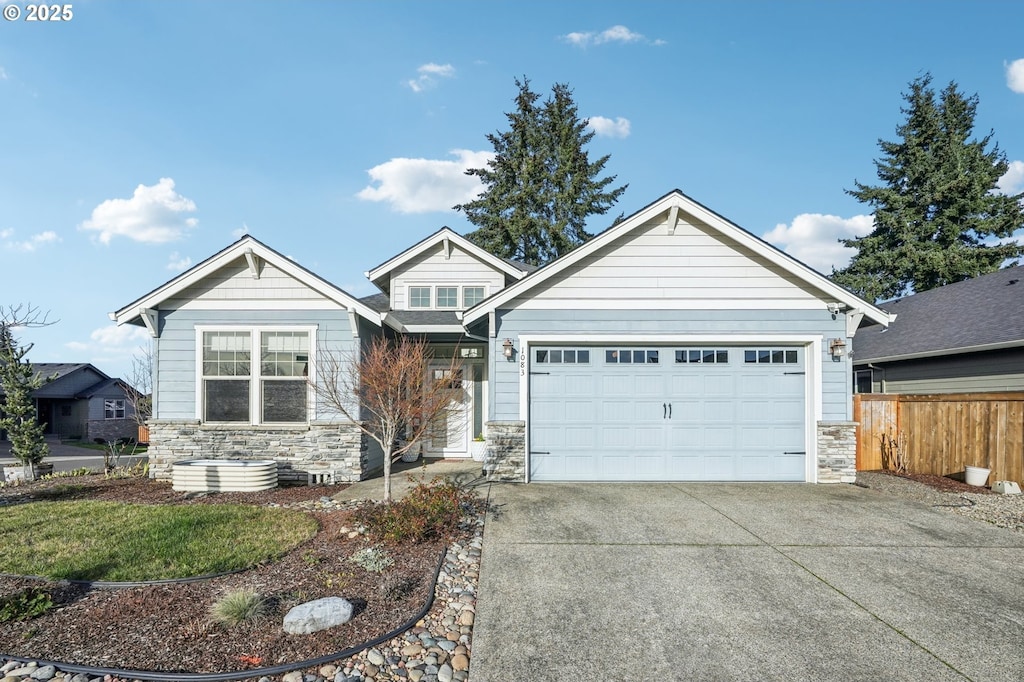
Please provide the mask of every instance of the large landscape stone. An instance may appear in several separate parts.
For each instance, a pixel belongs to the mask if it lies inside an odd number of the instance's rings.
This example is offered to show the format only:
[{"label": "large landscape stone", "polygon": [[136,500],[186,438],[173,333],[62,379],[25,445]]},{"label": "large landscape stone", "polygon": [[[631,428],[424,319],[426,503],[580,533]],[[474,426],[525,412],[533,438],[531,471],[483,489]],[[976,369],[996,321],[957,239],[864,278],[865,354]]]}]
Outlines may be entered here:
[{"label": "large landscape stone", "polygon": [[353,613],[353,607],[351,603],[344,599],[337,597],[327,597],[298,605],[290,610],[286,615],[283,622],[283,629],[290,634],[308,634],[348,622],[351,618]]}]

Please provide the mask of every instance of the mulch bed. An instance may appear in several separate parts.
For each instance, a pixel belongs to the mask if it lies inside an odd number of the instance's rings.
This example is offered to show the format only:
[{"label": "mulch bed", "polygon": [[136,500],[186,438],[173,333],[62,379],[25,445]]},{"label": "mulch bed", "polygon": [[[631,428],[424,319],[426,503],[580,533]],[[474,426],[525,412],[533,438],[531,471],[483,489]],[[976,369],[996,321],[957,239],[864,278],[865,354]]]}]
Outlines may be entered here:
[{"label": "mulch bed", "polygon": [[[0,652],[13,656],[119,669],[201,673],[229,672],[296,662],[334,654],[394,630],[419,612],[433,588],[432,580],[444,543],[431,543],[387,549],[396,564],[378,576],[346,560],[369,543],[365,537],[347,538],[354,525],[351,511],[313,511],[321,529],[313,539],[277,560],[240,573],[196,583],[117,589],[85,589],[64,583],[0,577],[0,599],[30,586],[42,586],[50,592],[56,606],[43,615],[26,621],[0,623]],[[94,499],[149,504],[271,503],[284,504],[313,500],[339,492],[339,486],[289,487],[254,493],[220,493],[196,497],[173,491],[169,483],[137,478],[115,479],[92,476],[46,481],[0,490],[0,505],[44,499]],[[349,623],[308,635],[287,635],[280,626],[287,610],[300,603],[329,596],[342,596],[356,605],[356,615]],[[211,623],[208,609],[223,593],[240,588],[256,589],[271,602],[269,613],[256,621],[229,628]],[[60,484],[82,487],[61,490]]]},{"label": "mulch bed", "polygon": [[949,477],[929,474],[911,473],[899,473],[889,470],[880,470],[876,473],[882,473],[919,482],[939,491],[943,492],[960,493],[994,494],[989,488],[970,485]]}]

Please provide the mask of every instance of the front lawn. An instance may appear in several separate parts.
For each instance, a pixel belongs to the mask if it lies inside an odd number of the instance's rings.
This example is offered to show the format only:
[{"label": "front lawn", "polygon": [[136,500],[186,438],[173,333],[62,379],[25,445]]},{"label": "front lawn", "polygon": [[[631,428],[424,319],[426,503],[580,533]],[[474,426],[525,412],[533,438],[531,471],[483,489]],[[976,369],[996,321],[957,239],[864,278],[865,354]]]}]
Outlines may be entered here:
[{"label": "front lawn", "polygon": [[246,568],[284,554],[315,535],[318,522],[300,511],[239,505],[142,505],[84,500],[79,501],[37,502],[8,506],[0,517],[0,572],[63,579],[107,581],[139,581],[189,577]]}]

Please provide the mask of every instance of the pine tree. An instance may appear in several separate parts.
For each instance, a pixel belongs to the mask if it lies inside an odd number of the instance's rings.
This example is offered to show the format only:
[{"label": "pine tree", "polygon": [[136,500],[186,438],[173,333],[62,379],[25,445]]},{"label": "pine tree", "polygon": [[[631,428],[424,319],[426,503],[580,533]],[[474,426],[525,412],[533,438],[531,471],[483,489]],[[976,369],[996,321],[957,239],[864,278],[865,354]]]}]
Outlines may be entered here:
[{"label": "pine tree", "polygon": [[611,156],[606,155],[591,163],[585,147],[596,133],[587,130],[587,120],[581,120],[568,84],[556,84],[549,99],[538,105],[540,95],[530,90],[528,79],[514,81],[518,89],[515,111],[506,114],[510,125],[507,131],[486,135],[496,153],[486,168],[470,169],[467,174],[479,176],[486,189],[474,200],[457,206],[478,229],[466,236],[473,242],[496,255],[535,265],[542,265],[563,255],[593,236],[584,229],[587,216],[607,213],[628,186],[608,189],[617,176],[599,177]]},{"label": "pine tree", "polygon": [[1024,255],[1024,246],[1016,243],[999,244],[992,240],[1009,237],[1024,224],[1024,193],[1010,196],[997,192],[997,182],[1008,169],[1006,157],[992,141],[993,132],[978,140],[971,139],[979,97],[965,97],[953,81],[936,97],[930,73],[911,81],[909,92],[904,93],[906,121],[896,128],[900,141],[878,141],[884,156],[875,160],[880,185],[855,184],[855,189],[846,191],[874,210],[874,230],[865,237],[839,240],[846,246],[858,249],[850,265],[831,274],[831,279],[873,302],[922,291],[996,271],[1004,261]]},{"label": "pine tree", "polygon": [[[20,347],[14,338],[11,326],[0,321],[0,386],[4,392],[0,429],[5,430],[11,443],[11,454],[28,469],[42,461],[48,454],[48,448],[44,436],[44,425],[38,422],[32,392],[44,384],[46,380],[35,373],[26,356],[32,346]],[[27,478],[33,478],[31,471],[27,471]]]}]

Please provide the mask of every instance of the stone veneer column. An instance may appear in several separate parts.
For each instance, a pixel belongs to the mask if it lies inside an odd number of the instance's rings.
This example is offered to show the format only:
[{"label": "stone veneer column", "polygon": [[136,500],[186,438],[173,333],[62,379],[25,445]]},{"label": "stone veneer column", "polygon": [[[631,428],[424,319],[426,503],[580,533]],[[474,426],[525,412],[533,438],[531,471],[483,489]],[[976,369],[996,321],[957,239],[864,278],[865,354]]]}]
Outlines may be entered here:
[{"label": "stone veneer column", "polygon": [[203,425],[197,420],[158,420],[149,420],[150,444],[148,451],[150,478],[170,479],[172,463],[186,459],[272,459],[278,462],[279,480],[307,481],[307,472],[335,472],[337,482],[352,482],[361,480],[372,472],[368,471],[368,442],[356,424],[317,422],[294,427]]},{"label": "stone veneer column", "polygon": [[818,469],[818,483],[853,483],[856,478],[856,432],[857,422],[849,421],[819,421],[817,425]]},{"label": "stone veneer column", "polygon": [[491,421],[486,423],[487,432],[486,451],[483,468],[487,481],[497,481],[524,482],[526,473],[525,466],[525,421]]}]

